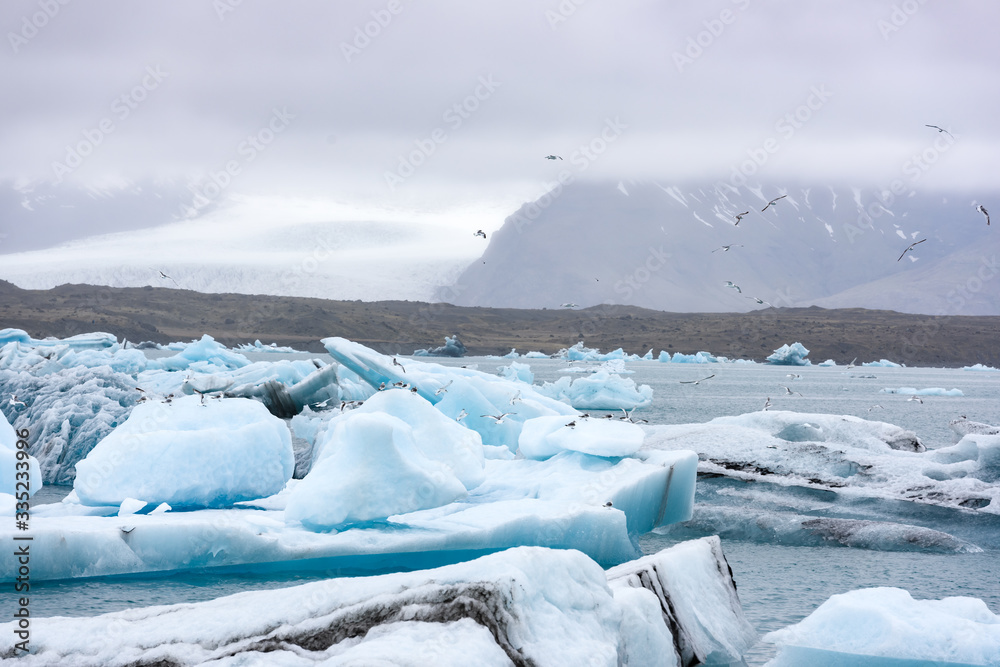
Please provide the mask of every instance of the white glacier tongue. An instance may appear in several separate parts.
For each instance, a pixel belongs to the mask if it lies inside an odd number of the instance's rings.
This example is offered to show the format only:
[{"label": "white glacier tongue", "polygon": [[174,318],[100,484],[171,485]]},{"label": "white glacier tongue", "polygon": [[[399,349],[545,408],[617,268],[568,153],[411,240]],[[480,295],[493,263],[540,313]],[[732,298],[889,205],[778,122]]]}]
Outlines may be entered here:
[{"label": "white glacier tongue", "polygon": [[647,435],[643,449],[692,450],[699,452],[700,472],[789,486],[802,486],[832,490],[847,497],[902,500],[1000,514],[1000,466],[996,461],[1000,436],[970,435],[952,447],[927,452],[914,433],[891,424],[864,420],[853,416],[799,413],[784,411],[763,411],[715,419],[703,424],[645,426]]},{"label": "white glacier tongue", "polygon": [[[119,666],[143,664],[294,665],[516,665],[520,667],[615,667],[621,665],[691,665],[691,660],[678,661],[676,645],[682,655],[736,660],[756,635],[745,621],[716,538],[679,545],[608,573],[577,551],[522,547],[435,569],[367,577],[329,579],[283,589],[241,593],[204,602],[132,609],[91,617],[31,618],[31,655],[20,658],[25,664]],[[0,624],[0,657],[14,657],[15,623]]]},{"label": "white glacier tongue", "polygon": [[744,616],[730,568],[723,554],[720,539],[715,536],[681,543],[657,553],[612,568],[607,571],[608,580],[617,597],[620,589],[641,588],[651,591],[659,601],[662,616],[673,637],[675,649],[681,665],[739,663],[743,654],[756,642],[757,633]]},{"label": "white glacier tongue", "polygon": [[907,591],[896,588],[869,588],[832,596],[803,621],[764,635],[763,641],[779,645],[778,654],[767,666],[772,667],[798,667],[802,665],[837,665],[919,667],[927,665],[980,666],[1000,664],[1000,616],[993,614],[982,600],[969,597],[951,597],[938,600],[914,600]]}]

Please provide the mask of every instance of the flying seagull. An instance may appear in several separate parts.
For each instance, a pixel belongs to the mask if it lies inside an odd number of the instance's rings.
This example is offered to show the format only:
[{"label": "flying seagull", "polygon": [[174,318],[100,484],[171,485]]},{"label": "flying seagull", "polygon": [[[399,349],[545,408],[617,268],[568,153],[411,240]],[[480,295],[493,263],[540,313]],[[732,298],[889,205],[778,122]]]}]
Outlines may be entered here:
[{"label": "flying seagull", "polygon": [[909,401],[915,401],[923,405],[923,401],[920,397],[916,395],[912,395],[906,400]]},{"label": "flying seagull", "polygon": [[474,231],[474,236],[480,236],[485,239],[487,238],[487,237],[486,233],[482,230],[480,229],[475,232]]},{"label": "flying seagull", "polygon": [[394,357],[393,356],[392,361],[393,366],[397,366],[401,368],[403,373],[406,373],[405,369],[401,363]]},{"label": "flying seagull", "polygon": [[736,222],[734,226],[738,226],[743,217],[749,214],[749,210],[744,212],[736,215],[735,214]]},{"label": "flying seagull", "polygon": [[908,246],[899,257],[897,260],[897,262],[901,260],[905,254],[913,249],[917,245],[927,240],[926,238],[919,241],[913,243]]},{"label": "flying seagull", "polygon": [[465,409],[462,409],[458,415],[456,417],[456,422],[461,422],[468,414]]},{"label": "flying seagull", "polygon": [[726,281],[726,286],[735,289],[740,293],[742,292],[741,288],[737,285],[731,281]]},{"label": "flying seagull", "polygon": [[976,210],[982,213],[983,213],[987,220],[987,224],[989,227],[990,223],[990,219],[989,214],[985,207],[981,205],[976,206]]},{"label": "flying seagull", "polygon": [[782,386],[786,393],[786,395],[793,395],[797,394],[797,395],[801,396],[803,395],[799,392],[794,391],[790,389],[790,388],[786,386]]},{"label": "flying seagull", "polygon": [[642,419],[633,419],[632,414],[635,410],[634,406],[630,411],[625,411],[623,407],[621,410],[624,414],[618,419],[634,423],[648,423],[648,420]]},{"label": "flying seagull", "polygon": [[727,252],[733,247],[745,247],[741,244],[730,244],[728,245],[724,245],[712,251],[713,253],[721,250]]},{"label": "flying seagull", "polygon": [[561,307],[566,308],[575,308],[579,305],[571,302],[568,302],[566,303],[561,304]]},{"label": "flying seagull", "polygon": [[946,130],[935,125],[925,124],[925,126],[938,130],[939,133],[945,133],[947,134],[954,139],[953,135],[949,132]]},{"label": "flying seagull", "polygon": [[552,160],[563,160],[563,158],[559,156],[555,155],[549,155],[545,156],[545,159]]},{"label": "flying seagull", "polygon": [[871,412],[875,409],[884,409],[884,407],[878,404],[874,404],[876,405],[873,405],[867,409],[867,412]]},{"label": "flying seagull", "polygon": [[435,395],[439,395],[443,393],[447,392],[447,388],[453,383],[453,379],[447,383],[438,388],[435,392]]},{"label": "flying seagull", "polygon": [[179,287],[178,283],[173,278],[161,271],[158,271],[159,275],[161,279],[168,279],[174,282],[174,284],[178,286]]},{"label": "flying seagull", "polygon": [[702,382],[715,377],[715,374],[710,375],[710,376],[693,381],[680,381],[681,384],[694,384],[696,385]]},{"label": "flying seagull", "polygon": [[771,304],[757,297],[749,296],[748,296],[744,298],[746,298],[754,300],[758,305],[765,305],[769,307],[775,307]]},{"label": "flying seagull", "polygon": [[765,211],[771,206],[781,199],[782,199],[788,196],[786,195],[782,195],[780,196],[775,198],[769,201],[767,205],[763,208],[761,212]]},{"label": "flying seagull", "polygon": [[515,395],[511,397],[509,401],[510,405],[514,405],[518,402],[521,402],[521,391],[517,391]]},{"label": "flying seagull", "polygon": [[480,417],[485,418],[490,418],[494,420],[497,425],[502,424],[505,418],[508,416],[517,413],[510,413],[506,412],[499,415],[487,415],[489,414],[480,415]]},{"label": "flying seagull", "polygon": [[772,408],[772,404],[769,397],[768,397],[762,409],[763,411],[767,411],[771,406]]},{"label": "flying seagull", "polygon": [[15,408],[20,407],[26,407],[26,403],[18,399],[16,395],[12,393],[9,400],[9,404]]}]

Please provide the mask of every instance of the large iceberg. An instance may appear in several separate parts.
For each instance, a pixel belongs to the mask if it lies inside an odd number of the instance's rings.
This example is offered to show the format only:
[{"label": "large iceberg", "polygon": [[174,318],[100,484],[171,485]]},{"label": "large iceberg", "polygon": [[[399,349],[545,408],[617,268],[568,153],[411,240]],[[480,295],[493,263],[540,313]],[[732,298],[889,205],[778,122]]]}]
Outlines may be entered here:
[{"label": "large iceberg", "polygon": [[809,351],[800,342],[796,342],[790,345],[784,344],[770,355],[766,359],[768,363],[776,365],[784,365],[803,366],[812,364],[807,358]]},{"label": "large iceberg", "polygon": [[652,401],[653,389],[647,385],[637,386],[634,380],[610,373],[602,368],[588,376],[574,379],[563,377],[552,383],[545,382],[542,387],[536,389],[541,393],[555,399],[566,401],[576,409],[585,410],[628,410],[648,407]]},{"label": "large iceberg", "polygon": [[284,423],[271,415],[259,402],[243,399],[206,400],[202,397],[184,397],[171,403],[147,402],[136,407],[127,420],[106,437],[78,464],[74,489],[81,503],[92,506],[118,506],[129,497],[155,504],[167,503],[176,508],[229,506],[238,501],[260,498],[279,492],[291,477],[294,465],[290,435]]},{"label": "large iceberg", "polygon": [[463,356],[467,353],[467,349],[464,344],[460,341],[457,336],[445,337],[445,345],[430,349],[418,349],[413,352],[413,356],[459,357]]},{"label": "large iceberg", "polygon": [[951,597],[938,600],[914,600],[906,590],[884,587],[856,590],[831,597],[800,623],[764,635],[763,641],[779,645],[778,655],[768,663],[768,667],[798,667],[802,665],[839,665],[913,667],[928,665],[1000,665],[1000,617],[990,611],[982,600],[969,597]]}]

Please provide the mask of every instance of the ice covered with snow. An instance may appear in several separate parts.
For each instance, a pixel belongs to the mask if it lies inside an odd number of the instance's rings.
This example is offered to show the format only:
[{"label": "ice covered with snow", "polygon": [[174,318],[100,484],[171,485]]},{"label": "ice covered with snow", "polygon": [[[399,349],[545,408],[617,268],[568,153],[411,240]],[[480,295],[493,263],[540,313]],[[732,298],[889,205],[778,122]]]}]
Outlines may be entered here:
[{"label": "ice covered with snow", "polygon": [[770,355],[766,359],[768,363],[776,365],[784,365],[801,366],[810,365],[811,363],[807,358],[809,351],[800,342],[795,342],[791,345],[785,344],[777,349]]},{"label": "ice covered with snow", "polygon": [[832,359],[828,359],[818,364],[818,366],[823,367],[836,367],[837,365],[836,361]]},{"label": "ice covered with snow", "polygon": [[[328,579],[283,589],[246,592],[203,602],[132,609],[93,617],[31,618],[31,654],[20,658],[21,664],[71,665],[98,664],[110,667],[148,663],[242,665],[462,665],[521,665],[614,667],[622,665],[679,665],[678,655],[717,658],[738,657],[755,635],[745,621],[717,539],[678,545],[607,573],[596,563],[577,551],[521,547],[438,568],[376,576]],[[0,654],[10,654],[18,640],[13,622],[0,625]],[[700,590],[722,609],[698,609],[694,594]]]},{"label": "ice covered with snow", "polygon": [[956,388],[948,390],[936,387],[919,389],[912,387],[902,387],[898,388],[882,388],[879,393],[898,394],[921,396],[934,396],[957,397],[965,396],[963,392]]},{"label": "ice covered with snow", "polygon": [[906,590],[884,587],[856,590],[832,596],[803,621],[764,635],[763,641],[778,645],[778,655],[767,664],[771,667],[787,667],[805,665],[891,665],[901,667],[932,665],[1000,665],[1000,617],[990,611],[984,601],[970,597],[951,597],[938,600],[915,600]]},{"label": "ice covered with snow", "polygon": [[964,436],[970,434],[995,435],[1000,434],[1000,427],[980,422],[970,420],[964,415],[959,418],[948,422],[951,429],[959,436]]},{"label": "ice covered with snow", "polygon": [[577,418],[570,420],[564,416],[536,417],[526,421],[519,437],[519,451],[525,458],[544,459],[564,451],[575,451],[602,457],[620,457],[633,455],[643,445],[644,433],[638,425],[618,420],[591,418]]},{"label": "ice covered with snow", "polygon": [[567,402],[575,408],[581,410],[610,410],[642,408],[649,406],[652,401],[653,389],[647,385],[636,385],[635,381],[601,369],[588,376],[574,379],[563,377],[552,383],[546,382],[536,390],[551,398]]},{"label": "ice covered with snow", "polygon": [[88,506],[120,505],[127,497],[158,504],[166,501],[174,508],[224,507],[238,501],[263,497],[279,492],[292,475],[293,465],[291,438],[285,423],[272,416],[261,403],[242,398],[207,400],[192,396],[178,399],[170,403],[148,402],[135,407],[125,422],[117,427],[78,463],[74,489],[81,503]]},{"label": "ice covered with snow", "polygon": [[717,418],[703,424],[648,426],[644,449],[688,449],[699,452],[701,472],[788,486],[801,486],[826,489],[854,498],[883,498],[969,509],[993,514],[1000,513],[1000,481],[994,472],[988,436],[965,436],[978,439],[974,446],[964,440],[945,452],[955,452],[955,461],[943,460],[939,450],[928,451],[913,432],[888,423],[864,420],[854,416],[800,413],[783,411],[760,411],[737,416]]}]

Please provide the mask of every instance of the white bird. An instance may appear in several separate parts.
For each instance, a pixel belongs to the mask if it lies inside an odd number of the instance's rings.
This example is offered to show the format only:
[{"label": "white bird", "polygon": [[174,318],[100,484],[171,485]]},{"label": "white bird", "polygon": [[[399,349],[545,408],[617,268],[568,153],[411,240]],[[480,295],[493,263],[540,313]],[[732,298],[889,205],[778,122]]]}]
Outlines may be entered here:
[{"label": "white bird", "polygon": [[572,428],[573,428],[576,426],[576,422],[575,420],[565,424],[565,427]]},{"label": "white bird", "polygon": [[754,300],[758,305],[765,305],[769,307],[774,307],[773,305],[757,297],[753,296],[747,296],[746,298]]},{"label": "white bird", "polygon": [[178,286],[179,287],[178,283],[173,278],[161,271],[158,271],[159,275],[161,279],[168,279],[174,282],[174,284]]},{"label": "white bird", "polygon": [[906,400],[909,401],[915,401],[923,405],[923,401],[920,397],[916,395],[912,395]]},{"label": "white bird", "polygon": [[392,361],[393,366],[396,366],[401,368],[403,373],[406,373],[405,369],[401,363],[394,357],[393,356]]},{"label": "white bird", "polygon": [[749,210],[739,214],[735,214],[736,222],[734,226],[738,226],[743,217],[749,214]]},{"label": "white bird", "polygon": [[455,418],[457,422],[461,422],[464,418],[468,416],[468,414],[466,410],[462,409],[457,417]]},{"label": "white bird", "polygon": [[769,397],[767,397],[764,406],[762,410],[767,411],[771,406],[772,408],[772,404]]},{"label": "white bird", "polygon": [[555,155],[549,155],[545,156],[545,159],[552,160],[563,160],[563,158],[559,156]]},{"label": "white bird", "polygon": [[915,242],[909,245],[898,258],[897,262],[901,260],[905,254],[913,249],[917,245],[927,240],[926,238]]},{"label": "white bird", "polygon": [[480,417],[485,418],[490,418],[494,420],[497,425],[502,424],[505,418],[508,416],[517,413],[503,413],[499,415],[487,415],[489,414],[480,415]]},{"label": "white bird", "polygon": [[715,374],[710,375],[710,376],[693,381],[680,381],[681,384],[694,384],[696,385],[702,382],[715,377]]},{"label": "white bird", "polygon": [[771,206],[781,199],[782,199],[788,196],[786,195],[782,195],[780,196],[775,198],[769,201],[767,205],[763,208],[761,212],[765,211]]},{"label": "white bird", "polygon": [[724,245],[712,251],[713,253],[718,251],[721,250],[725,252],[729,251],[731,247],[745,247],[741,244],[730,244],[728,245]]},{"label": "white bird", "polygon": [[801,379],[802,375],[794,373],[791,373],[786,375],[786,377],[794,380]]},{"label": "white bird", "polygon": [[435,395],[439,395],[443,393],[447,392],[447,388],[453,383],[453,380],[449,380],[448,382],[440,387],[435,391]]},{"label": "white bird", "polygon": [[847,369],[851,369],[855,367],[855,362],[857,361],[857,357],[855,357],[850,364],[847,365]]},{"label": "white bird", "polygon": [[939,133],[945,133],[947,134],[954,139],[954,137],[951,133],[946,130],[935,125],[925,124],[925,126],[938,130]]},{"label": "white bird", "polygon": [[884,409],[884,407],[878,404],[875,404],[867,408],[867,412],[871,412],[876,409]]},{"label": "white bird", "polygon": [[475,232],[474,231],[474,236],[480,236],[484,239],[488,238],[487,237],[486,233],[482,230],[480,229]]},{"label": "white bird", "polygon": [[783,385],[783,389],[785,389],[786,395],[793,395],[798,394],[796,395],[802,396],[801,392],[796,392],[792,390],[788,387]]},{"label": "white bird", "polygon": [[976,210],[984,214],[987,220],[987,224],[989,227],[990,223],[990,219],[988,211],[986,209],[983,205],[977,205]]},{"label": "white bird", "polygon": [[511,397],[509,402],[511,406],[512,405],[516,404],[517,402],[521,402],[521,391],[519,391],[512,397]]},{"label": "white bird", "polygon": [[22,407],[26,407],[26,403],[18,399],[16,395],[12,393],[9,400],[9,404],[15,408]]},{"label": "white bird", "polygon": [[642,419],[633,419],[632,414],[636,408],[633,408],[626,412],[623,407],[621,410],[624,414],[618,419],[627,421],[631,423],[637,423],[641,422],[644,423],[648,423],[648,420]]},{"label": "white bird", "polygon": [[568,302],[566,303],[561,304],[561,307],[566,308],[575,308],[579,305],[571,302]]},{"label": "white bird", "polygon": [[735,289],[740,293],[742,292],[741,288],[737,285],[731,281],[726,281],[726,285],[727,287]]}]

